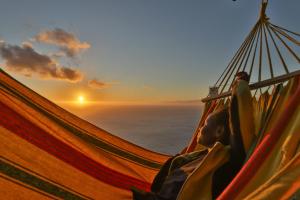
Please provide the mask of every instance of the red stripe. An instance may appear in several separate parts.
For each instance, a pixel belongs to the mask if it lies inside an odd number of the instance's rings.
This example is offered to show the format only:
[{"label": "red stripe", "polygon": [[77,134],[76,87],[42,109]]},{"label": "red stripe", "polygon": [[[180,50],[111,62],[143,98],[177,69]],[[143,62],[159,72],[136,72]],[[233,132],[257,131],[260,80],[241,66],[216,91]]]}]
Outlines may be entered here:
[{"label": "red stripe", "polygon": [[105,166],[88,157],[80,152],[61,141],[56,138],[32,123],[24,118],[1,102],[0,103],[0,124],[4,127],[17,135],[61,160],[69,164],[79,170],[103,182],[116,187],[125,189],[129,189],[133,186],[148,191],[150,190],[150,184],[146,182],[140,180],[121,173]]},{"label": "red stripe", "polygon": [[286,108],[275,125],[270,131],[270,133],[266,135],[260,144],[256,149],[253,154],[234,179],[223,192],[218,198],[218,200],[232,200],[237,197],[240,192],[242,191],[259,169],[270,154],[272,150],[275,146],[277,142],[281,135],[284,131],[295,111],[297,106],[300,104],[300,85],[298,81],[300,77],[297,77],[297,80],[298,84],[295,92],[292,97],[288,100]]}]

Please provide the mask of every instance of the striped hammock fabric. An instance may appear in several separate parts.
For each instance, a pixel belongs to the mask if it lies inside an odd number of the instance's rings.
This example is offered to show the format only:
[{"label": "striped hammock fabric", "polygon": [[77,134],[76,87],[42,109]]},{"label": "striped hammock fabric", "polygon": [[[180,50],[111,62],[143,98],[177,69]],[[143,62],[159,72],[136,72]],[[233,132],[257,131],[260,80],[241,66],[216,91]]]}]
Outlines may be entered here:
[{"label": "striped hammock fabric", "polygon": [[[61,108],[20,83],[1,70],[0,71],[0,185],[1,199],[92,199],[121,200],[132,199],[130,188],[134,187],[144,190],[149,191],[153,179],[162,165],[170,156],[150,151],[130,143],[107,132],[83,120]],[[254,102],[262,113],[256,113],[256,131],[264,123],[263,129],[255,142],[253,151],[249,151],[249,158],[238,174],[218,198],[222,200],[243,199],[297,199],[300,195],[300,77],[296,77],[277,92],[273,99],[267,95],[258,100],[274,103],[266,103]],[[192,185],[181,192],[179,198],[185,200],[191,189],[200,194],[194,199],[202,199],[204,192],[209,200],[210,198],[209,192],[210,188],[204,189],[207,185],[205,180],[202,193]],[[204,122],[207,115],[219,106],[214,101],[207,105],[199,126]],[[194,151],[195,146],[195,134],[186,152]],[[201,163],[208,169],[212,168],[215,164]],[[203,181],[208,174],[202,174]]]},{"label": "striped hammock fabric", "polygon": [[[300,185],[300,111],[300,77],[298,76],[290,81],[281,92],[279,101],[272,114],[269,121],[263,138],[255,149],[253,153],[233,180],[218,198],[218,200],[249,199],[299,199]],[[297,198],[296,198],[292,195],[297,195]]]},{"label": "striped hammock fabric", "polygon": [[1,70],[0,75],[0,156],[0,189],[1,199],[105,199],[109,200],[132,199],[130,188],[134,187],[149,191],[152,180],[163,163],[167,160],[169,156],[156,153],[139,147],[113,135],[89,123],[66,111],[23,85]]}]

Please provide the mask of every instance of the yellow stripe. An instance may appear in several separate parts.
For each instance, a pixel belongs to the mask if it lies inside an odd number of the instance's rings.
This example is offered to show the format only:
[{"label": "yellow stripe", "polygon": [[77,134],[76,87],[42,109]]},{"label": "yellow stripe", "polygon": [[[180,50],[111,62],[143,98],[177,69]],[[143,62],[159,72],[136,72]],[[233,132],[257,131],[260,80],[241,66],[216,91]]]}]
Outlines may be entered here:
[{"label": "yellow stripe", "polygon": [[249,200],[270,199],[290,199],[293,194],[298,190],[300,189],[300,153],[298,153],[298,155],[293,158],[289,163],[271,178],[268,181],[246,197],[245,200]]},{"label": "yellow stripe", "polygon": [[[276,173],[284,166],[282,163],[286,163],[291,160],[285,160],[284,156],[284,152],[282,148],[283,144],[287,141],[288,141],[290,137],[293,137],[293,135],[298,135],[300,132],[300,105],[299,105],[296,112],[295,113],[291,119],[288,125],[282,134],[276,145],[270,155],[263,163],[263,164],[258,170],[255,175],[252,179],[238,196],[237,199],[239,199],[243,198],[255,190],[261,185],[265,183]],[[299,141],[293,141],[298,144]]]},{"label": "yellow stripe", "polygon": [[[49,154],[20,138],[6,129],[0,126],[0,141],[3,143],[0,147],[0,154],[5,158],[7,158],[13,162],[25,167],[31,171],[33,171],[50,180],[71,190],[76,191],[84,196],[88,196],[100,199],[114,200],[125,199],[130,199],[131,195],[130,191],[120,189],[106,184],[78,170]],[[13,197],[15,196],[14,192],[9,194]]]}]

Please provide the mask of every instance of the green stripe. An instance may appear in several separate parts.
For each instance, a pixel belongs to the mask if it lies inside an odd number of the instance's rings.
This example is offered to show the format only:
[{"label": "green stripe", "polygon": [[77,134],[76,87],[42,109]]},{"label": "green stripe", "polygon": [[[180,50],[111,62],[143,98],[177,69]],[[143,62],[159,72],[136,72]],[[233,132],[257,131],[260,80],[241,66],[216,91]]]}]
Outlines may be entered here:
[{"label": "green stripe", "polygon": [[1,81],[1,85],[6,89],[13,93],[13,94],[19,98],[28,105],[42,113],[55,122],[65,128],[78,137],[86,142],[87,142],[96,146],[97,147],[121,157],[135,162],[136,163],[155,169],[160,169],[162,164],[152,161],[146,159],[125,151],[111,145],[99,139],[85,133],[84,133],[73,126],[63,121],[47,111],[33,103],[25,97],[20,94],[16,91],[10,88],[5,82]]},{"label": "green stripe", "polygon": [[38,193],[43,196],[47,197],[51,199],[55,199],[59,200],[61,198],[57,198],[52,195],[49,194],[37,189],[32,187],[28,185],[24,185],[24,184],[15,179],[11,179],[10,177],[0,174],[0,179],[4,179],[5,180],[13,183],[17,185],[32,191],[36,193]]},{"label": "green stripe", "polygon": [[30,186],[38,189],[47,193],[64,199],[77,200],[83,200],[86,198],[81,197],[62,188],[58,186],[46,181],[39,178],[12,165],[1,160],[0,161],[0,172],[10,177]]},{"label": "green stripe", "polygon": [[72,133],[76,136],[88,143],[95,145],[97,147],[114,154],[119,156],[130,160],[148,167],[156,169],[160,169],[161,165],[161,164],[151,161],[145,159],[137,156],[128,152],[122,150],[96,138],[82,132],[76,128],[56,117],[52,114],[41,108],[25,98],[10,88],[8,88],[1,80],[1,85],[26,103],[34,109],[37,110],[45,115],[52,120]]}]

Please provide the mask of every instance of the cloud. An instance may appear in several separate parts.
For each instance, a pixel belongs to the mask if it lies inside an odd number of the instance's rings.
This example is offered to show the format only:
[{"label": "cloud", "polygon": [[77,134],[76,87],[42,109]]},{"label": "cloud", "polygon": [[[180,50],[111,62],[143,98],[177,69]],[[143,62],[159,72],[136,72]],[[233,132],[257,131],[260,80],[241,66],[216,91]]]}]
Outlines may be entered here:
[{"label": "cloud", "polygon": [[31,42],[27,41],[23,42],[22,41],[22,46],[25,47],[29,47],[33,48],[33,46]]},{"label": "cloud", "polygon": [[91,45],[90,44],[86,42],[82,42],[72,33],[71,33],[59,28],[55,28],[54,30],[47,30],[40,33],[34,37],[35,40],[42,43],[52,44],[57,46],[69,57],[74,57],[79,53],[84,50],[88,49]]},{"label": "cloud", "polygon": [[30,45],[25,43],[22,46],[6,44],[3,40],[0,43],[0,55],[5,61],[6,68],[11,71],[17,72],[22,74],[26,76],[32,76],[33,74],[37,75],[41,78],[48,79],[54,79],[63,80],[71,82],[77,82],[82,81],[83,75],[80,71],[67,67],[61,66],[54,60],[50,57],[46,55],[40,54],[33,49]]},{"label": "cloud", "polygon": [[90,88],[97,89],[102,89],[112,86],[113,84],[117,84],[115,83],[107,83],[100,81],[96,79],[93,79],[88,81],[88,85]]},{"label": "cloud", "polygon": [[150,91],[154,91],[155,90],[154,87],[148,85],[144,85],[141,87],[145,90]]}]

